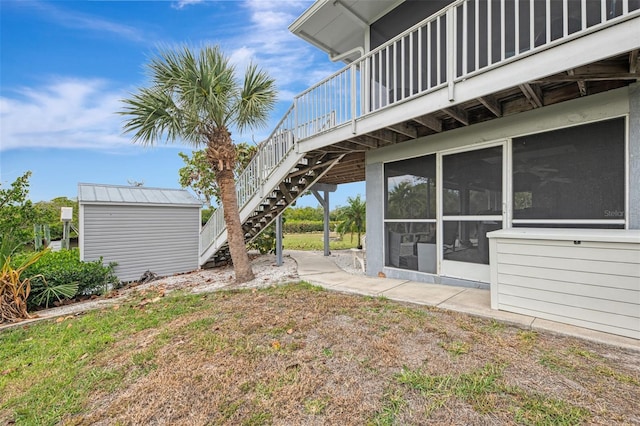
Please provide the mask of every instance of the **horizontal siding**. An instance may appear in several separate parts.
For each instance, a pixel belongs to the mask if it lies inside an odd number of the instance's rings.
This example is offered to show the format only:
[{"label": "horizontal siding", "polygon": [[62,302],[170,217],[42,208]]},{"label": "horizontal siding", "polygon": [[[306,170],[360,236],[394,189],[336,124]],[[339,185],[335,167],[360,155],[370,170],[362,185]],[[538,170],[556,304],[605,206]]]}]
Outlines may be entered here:
[{"label": "horizontal siding", "polygon": [[597,272],[588,272],[568,270],[550,269],[525,265],[511,264],[501,264],[499,270],[500,274],[516,275],[516,276],[537,278],[543,280],[555,280],[563,282],[573,282],[605,287],[626,289],[629,290],[634,290],[638,289],[638,280],[636,277],[622,276],[616,276],[614,280],[611,275]]},{"label": "horizontal siding", "polygon": [[524,265],[543,268],[572,271],[582,271],[612,275],[626,276],[640,278],[640,272],[637,265],[626,263],[620,263],[610,260],[599,260],[571,259],[559,257],[555,257],[553,251],[548,251],[545,256],[533,256],[513,254],[502,254],[498,253],[500,263],[516,265]]},{"label": "horizontal siding", "polygon": [[608,313],[613,312],[615,317],[632,317],[638,315],[638,303],[633,303],[632,299],[627,302],[616,301],[601,297],[596,298],[578,294],[560,291],[549,291],[542,289],[520,286],[516,286],[501,284],[500,293],[500,297],[509,296],[518,297],[527,300],[527,306],[531,306],[530,301],[535,301],[550,300],[556,307],[555,311],[564,310],[567,308],[578,307],[582,310],[590,312],[584,313],[588,316],[597,313]]},{"label": "horizontal siding", "polygon": [[137,280],[145,271],[149,270],[161,276],[190,271],[198,269],[199,233],[200,228],[198,207],[147,206],[84,205],[84,260],[94,260],[102,257],[105,263],[116,261],[118,265],[115,270],[119,278],[124,281]]},{"label": "horizontal siding", "polygon": [[[628,237],[633,241],[588,241],[582,241],[578,236],[574,237],[579,241],[579,244],[574,244],[575,239],[560,239],[556,240],[540,239],[536,239],[504,238],[498,237],[503,245],[514,244],[518,246],[527,246],[531,245],[549,247],[568,247],[579,246],[582,248],[599,248],[621,250],[637,250],[632,247],[640,241],[634,241],[632,237]],[[500,231],[516,231],[523,228],[513,228]],[[622,230],[597,230],[601,233],[604,231],[610,231],[625,232]],[[576,235],[587,230],[581,229],[576,229]],[[554,231],[567,229],[553,229]],[[623,236],[618,235],[620,240]],[[548,231],[551,229],[544,229]]]},{"label": "horizontal siding", "polygon": [[618,288],[614,286],[610,287],[606,287],[595,285],[585,284],[581,282],[562,281],[551,279],[541,279],[529,276],[512,275],[504,273],[499,273],[499,281],[501,286],[507,285],[525,288],[530,288],[559,293],[566,293],[586,296],[591,298],[624,302],[640,301],[640,291],[636,282],[635,289]]},{"label": "horizontal siding", "polygon": [[[577,326],[623,336],[640,339],[640,320],[635,319],[635,327],[632,325],[632,329],[622,328],[605,323],[599,323],[565,315],[550,312],[539,316],[544,319]],[[531,315],[531,309],[521,308],[517,306],[511,306],[506,303],[502,305],[501,309],[507,311],[525,315]]]},{"label": "horizontal siding", "polygon": [[633,331],[638,332],[640,324],[640,319],[619,315],[609,312],[596,311],[576,306],[564,305],[553,303],[548,301],[533,299],[526,299],[526,306],[522,306],[522,297],[517,296],[501,295],[504,304],[525,310],[536,312],[536,317],[549,319],[549,315],[564,318],[566,323],[573,324],[579,321],[583,324],[591,324],[591,328],[600,329],[599,325],[605,325],[620,330],[615,334],[622,334],[627,335]]},{"label": "horizontal siding", "polygon": [[498,247],[499,253],[508,254],[517,254],[534,256],[547,255],[551,252],[553,256],[568,259],[579,259],[600,261],[600,260],[609,258],[614,252],[616,262],[627,263],[638,265],[640,262],[640,252],[637,248],[633,249],[633,245],[616,243],[615,246],[607,246],[602,243],[597,244],[591,243],[582,243],[578,245],[567,245],[567,242],[553,242],[557,244],[543,244],[531,242],[527,244],[516,244],[506,241],[501,241]]},{"label": "horizontal siding", "polygon": [[496,242],[495,276],[497,288],[498,309],[505,310],[636,338],[640,338],[640,244],[615,243],[609,244],[605,242],[575,244],[571,241],[524,240],[513,239],[505,240],[498,238]]}]

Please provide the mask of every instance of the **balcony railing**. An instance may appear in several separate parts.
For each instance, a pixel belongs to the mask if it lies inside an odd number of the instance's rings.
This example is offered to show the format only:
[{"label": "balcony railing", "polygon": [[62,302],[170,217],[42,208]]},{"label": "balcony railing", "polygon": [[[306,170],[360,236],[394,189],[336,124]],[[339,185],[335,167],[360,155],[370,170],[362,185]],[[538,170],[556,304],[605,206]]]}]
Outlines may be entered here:
[{"label": "balcony railing", "polygon": [[[300,122],[307,122],[319,117],[334,114],[335,122],[333,127],[341,125],[393,104],[455,83],[522,57],[567,41],[637,15],[640,10],[640,0],[459,0],[394,38],[296,97],[294,103]],[[314,136],[305,131],[297,134],[300,139]]]},{"label": "balcony railing", "polygon": [[[451,92],[456,83],[523,57],[606,27],[640,14],[640,0],[459,0],[411,28],[295,97],[294,103],[266,141],[260,144],[258,152],[237,181],[238,202],[241,211],[257,193],[283,160],[293,149],[295,142],[307,139],[332,129],[352,123],[357,119],[397,103],[449,86]],[[201,253],[205,252],[225,229],[222,212],[219,208],[204,227],[201,234]]]}]

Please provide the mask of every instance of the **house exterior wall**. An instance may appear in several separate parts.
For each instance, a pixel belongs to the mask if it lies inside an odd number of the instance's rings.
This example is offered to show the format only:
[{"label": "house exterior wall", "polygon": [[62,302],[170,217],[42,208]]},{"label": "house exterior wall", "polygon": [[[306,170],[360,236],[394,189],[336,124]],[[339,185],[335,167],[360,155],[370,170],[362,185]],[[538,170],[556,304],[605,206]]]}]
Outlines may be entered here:
[{"label": "house exterior wall", "polygon": [[640,133],[640,82],[629,86],[629,185],[631,189],[629,196],[629,229],[640,229]]},{"label": "house exterior wall", "polygon": [[492,308],[518,313],[640,339],[640,230],[574,230],[560,229],[544,230],[520,228],[496,231],[490,235],[490,246],[492,258],[491,271],[491,293]]},{"label": "house exterior wall", "polygon": [[411,27],[432,15],[444,9],[456,0],[431,0],[427,2],[420,0],[409,0],[401,3],[395,8],[370,25],[370,49],[375,49],[394,37]]},{"label": "house exterior wall", "polygon": [[382,206],[384,205],[383,166],[379,161],[375,163],[367,164],[365,169],[366,185],[366,196],[367,206],[366,213],[367,235],[366,270],[366,275],[375,276],[384,269],[384,222],[384,212]]},{"label": "house exterior wall", "polygon": [[629,178],[627,184],[627,190],[629,194],[628,222],[630,228],[640,229],[640,195],[638,191],[640,184],[640,103],[638,96],[640,91],[636,85],[627,88],[619,89],[483,123],[402,144],[376,150],[367,154],[366,178],[367,182],[367,237],[368,241],[367,256],[367,275],[375,275],[383,271],[387,277],[460,285],[481,286],[478,282],[461,280],[406,270],[386,267],[384,263],[384,186],[383,171],[384,163],[464,147],[470,148],[491,142],[497,142],[518,136],[527,135],[584,123],[629,115]]},{"label": "house exterior wall", "polygon": [[138,279],[147,269],[161,276],[190,271],[198,269],[200,214],[199,206],[180,206],[109,204],[86,204],[80,203],[81,256],[82,260],[96,260],[102,257],[104,263],[118,262],[115,272],[121,281],[132,281]]}]

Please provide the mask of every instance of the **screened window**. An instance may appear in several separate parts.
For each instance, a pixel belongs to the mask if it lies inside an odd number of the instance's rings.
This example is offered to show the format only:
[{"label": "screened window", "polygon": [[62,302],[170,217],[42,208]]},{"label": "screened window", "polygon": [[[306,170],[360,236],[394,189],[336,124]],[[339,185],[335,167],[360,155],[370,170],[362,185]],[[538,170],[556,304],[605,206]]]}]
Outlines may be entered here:
[{"label": "screened window", "polygon": [[386,164],[385,168],[386,196],[386,206],[385,215],[386,219],[436,219],[436,197],[435,174],[436,170],[435,155],[430,155]]},{"label": "screened window", "polygon": [[386,195],[385,200],[385,241],[386,265],[393,267],[431,273],[436,273],[436,155],[429,155],[400,161],[387,163],[384,170]]},{"label": "screened window", "polygon": [[444,215],[500,215],[502,208],[502,146],[498,146],[490,148],[443,156],[443,209]]},{"label": "screened window", "polygon": [[385,224],[386,238],[386,266],[412,270],[418,270],[422,272],[436,273],[436,224],[427,222],[388,222]]},{"label": "screened window", "polygon": [[557,221],[570,226],[571,222],[607,226],[617,224],[623,227],[626,216],[625,207],[625,120],[620,118],[517,138],[513,140],[513,226]]}]

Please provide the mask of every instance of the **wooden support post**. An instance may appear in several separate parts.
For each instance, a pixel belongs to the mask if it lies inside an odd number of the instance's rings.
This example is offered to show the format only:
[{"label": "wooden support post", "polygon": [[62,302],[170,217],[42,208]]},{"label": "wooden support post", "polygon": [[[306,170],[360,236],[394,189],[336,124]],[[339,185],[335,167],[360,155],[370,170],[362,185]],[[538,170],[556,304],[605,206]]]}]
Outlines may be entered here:
[{"label": "wooden support post", "polygon": [[63,223],[63,236],[62,243],[61,245],[63,249],[69,249],[70,247],[70,221],[65,220]]},{"label": "wooden support post", "polygon": [[276,219],[276,262],[277,266],[282,266],[283,262],[283,249],[282,236],[283,232],[282,223],[282,215],[278,215]]},{"label": "wooden support post", "polygon": [[[329,217],[330,209],[329,196],[329,192],[335,192],[337,188],[337,185],[323,184],[316,184],[312,187],[311,191],[323,208],[324,216],[323,224],[324,234],[324,256],[329,256],[330,254],[329,240],[330,224]],[[320,195],[319,191],[324,191],[324,198]]]}]

